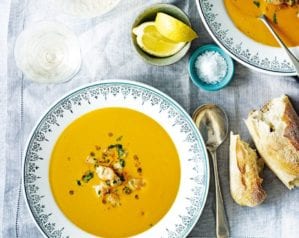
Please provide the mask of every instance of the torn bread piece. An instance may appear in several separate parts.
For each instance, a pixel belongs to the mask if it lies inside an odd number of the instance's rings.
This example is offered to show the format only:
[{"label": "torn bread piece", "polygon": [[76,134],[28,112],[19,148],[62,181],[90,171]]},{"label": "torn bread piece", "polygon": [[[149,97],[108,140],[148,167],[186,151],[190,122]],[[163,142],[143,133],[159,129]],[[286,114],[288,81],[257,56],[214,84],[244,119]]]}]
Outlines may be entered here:
[{"label": "torn bread piece", "polygon": [[288,188],[291,189],[299,185],[299,119],[289,99],[286,95],[281,96],[281,97],[273,99],[260,110],[252,111],[245,122],[259,152],[267,165]]},{"label": "torn bread piece", "polygon": [[256,151],[249,147],[247,143],[241,140],[239,135],[234,135],[231,131],[230,138],[230,160],[229,164],[230,184],[230,188],[231,194],[235,202],[239,204],[239,205],[253,207],[258,205],[264,201],[266,197],[266,193],[261,186],[263,179],[259,177],[259,174],[263,168],[264,163],[262,159],[258,157]]}]

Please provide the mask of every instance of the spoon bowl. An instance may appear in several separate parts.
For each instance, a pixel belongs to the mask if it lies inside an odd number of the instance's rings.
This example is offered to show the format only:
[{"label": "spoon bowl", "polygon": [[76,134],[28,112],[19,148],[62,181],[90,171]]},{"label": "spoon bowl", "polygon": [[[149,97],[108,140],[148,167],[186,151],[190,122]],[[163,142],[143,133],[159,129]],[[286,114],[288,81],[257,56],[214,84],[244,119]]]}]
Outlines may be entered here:
[{"label": "spoon bowl", "polygon": [[215,151],[223,142],[227,136],[228,132],[228,119],[226,113],[219,107],[213,104],[205,104],[196,109],[192,117],[196,125],[200,131],[206,144],[208,151]]},{"label": "spoon bowl", "polygon": [[204,104],[196,109],[192,117],[196,125],[201,133],[206,145],[207,149],[210,153],[212,159],[214,172],[215,184],[216,208],[216,234],[217,238],[225,238],[229,237],[229,228],[224,207],[222,195],[220,185],[218,171],[216,150],[223,142],[227,136],[228,132],[228,118],[225,112],[221,108],[216,105],[212,104]]}]

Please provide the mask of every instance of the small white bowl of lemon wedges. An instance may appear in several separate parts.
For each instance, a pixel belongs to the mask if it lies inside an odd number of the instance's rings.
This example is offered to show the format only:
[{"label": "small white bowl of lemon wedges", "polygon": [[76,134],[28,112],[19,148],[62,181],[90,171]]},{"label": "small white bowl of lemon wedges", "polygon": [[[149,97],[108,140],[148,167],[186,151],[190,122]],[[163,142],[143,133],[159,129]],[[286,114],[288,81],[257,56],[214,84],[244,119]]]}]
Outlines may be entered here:
[{"label": "small white bowl of lemon wedges", "polygon": [[185,56],[189,49],[193,39],[197,38],[197,33],[191,28],[191,24],[189,18],[182,10],[175,6],[170,4],[156,4],[147,8],[137,16],[132,26],[132,43],[137,52],[145,62],[159,66],[163,66],[172,64],[178,61]]}]

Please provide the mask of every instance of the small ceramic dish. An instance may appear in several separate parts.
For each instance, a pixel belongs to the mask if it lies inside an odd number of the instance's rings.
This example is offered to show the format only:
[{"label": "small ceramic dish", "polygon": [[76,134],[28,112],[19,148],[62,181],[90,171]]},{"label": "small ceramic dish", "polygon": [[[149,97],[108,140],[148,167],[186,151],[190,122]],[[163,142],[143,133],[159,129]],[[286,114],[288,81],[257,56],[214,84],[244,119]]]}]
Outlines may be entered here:
[{"label": "small ceramic dish", "polygon": [[156,57],[149,54],[145,52],[137,45],[136,36],[132,33],[132,29],[144,22],[150,21],[154,21],[157,13],[162,12],[172,16],[183,22],[189,26],[192,26],[188,17],[182,10],[175,6],[170,4],[156,4],[147,8],[138,15],[133,24],[131,30],[131,35],[132,43],[139,56],[147,63],[159,66],[163,66],[172,64],[178,61],[184,57],[188,51],[190,47],[191,43],[189,42],[178,52],[176,54],[166,57]]},{"label": "small ceramic dish", "polygon": [[[189,66],[188,68],[191,79],[196,86],[203,89],[207,91],[216,91],[221,89],[228,85],[231,80],[234,73],[234,66],[233,61],[230,56],[225,53],[221,48],[213,44],[209,44],[200,47],[191,54],[189,61]],[[225,76],[218,82],[214,84],[211,83],[211,84],[204,82],[202,78],[200,78],[197,72],[196,66],[196,61],[200,55],[208,51],[218,52],[224,59],[227,65],[227,70]]]}]

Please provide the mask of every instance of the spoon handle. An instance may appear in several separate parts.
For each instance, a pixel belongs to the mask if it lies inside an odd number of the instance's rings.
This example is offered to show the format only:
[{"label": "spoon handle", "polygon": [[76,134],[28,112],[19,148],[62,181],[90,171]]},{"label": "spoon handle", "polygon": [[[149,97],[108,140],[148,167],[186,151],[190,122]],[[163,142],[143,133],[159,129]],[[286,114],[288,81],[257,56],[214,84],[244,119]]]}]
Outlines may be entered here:
[{"label": "spoon handle", "polygon": [[216,234],[217,238],[225,238],[229,237],[229,229],[227,220],[224,207],[222,195],[220,187],[219,179],[217,162],[216,155],[216,151],[210,151],[211,156],[212,158],[214,174],[215,181],[215,185],[216,205]]},{"label": "spoon handle", "polygon": [[295,68],[295,70],[297,74],[298,77],[299,75],[299,61],[294,55],[288,48],[284,43],[279,36],[274,30],[273,28],[268,21],[265,15],[261,15],[259,18],[265,25],[272,34],[276,40],[279,44],[285,51],[292,62]]}]

